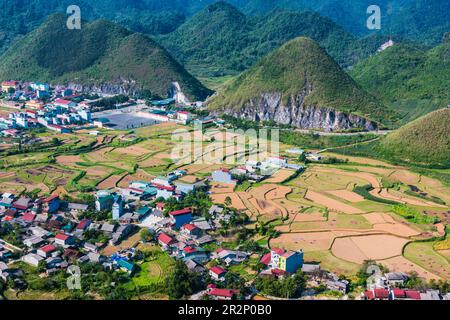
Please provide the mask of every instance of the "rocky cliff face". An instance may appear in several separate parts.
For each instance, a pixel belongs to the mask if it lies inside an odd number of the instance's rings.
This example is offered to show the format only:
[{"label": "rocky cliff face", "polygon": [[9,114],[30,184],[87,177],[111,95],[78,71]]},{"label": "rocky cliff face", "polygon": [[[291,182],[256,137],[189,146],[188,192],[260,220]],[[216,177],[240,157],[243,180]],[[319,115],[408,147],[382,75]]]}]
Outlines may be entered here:
[{"label": "rocky cliff face", "polygon": [[362,128],[366,130],[372,131],[377,129],[377,124],[360,116],[345,113],[331,108],[323,107],[319,107],[305,103],[304,99],[306,95],[303,93],[289,99],[288,103],[284,104],[281,93],[273,93],[271,94],[262,94],[258,99],[253,99],[244,104],[242,108],[230,109],[226,109],[216,113],[226,114],[237,118],[255,121],[274,121],[279,124],[288,125],[303,129],[321,129],[327,131],[334,131],[345,130],[355,128]]}]

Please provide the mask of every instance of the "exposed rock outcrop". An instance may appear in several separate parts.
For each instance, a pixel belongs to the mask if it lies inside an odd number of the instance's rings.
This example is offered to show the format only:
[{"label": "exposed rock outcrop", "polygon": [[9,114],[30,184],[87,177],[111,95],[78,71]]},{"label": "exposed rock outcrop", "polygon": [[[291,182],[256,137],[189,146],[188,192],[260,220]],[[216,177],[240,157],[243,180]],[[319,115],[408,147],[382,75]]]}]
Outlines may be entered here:
[{"label": "exposed rock outcrop", "polygon": [[236,109],[227,109],[214,112],[217,114],[226,114],[237,118],[255,121],[274,121],[279,124],[288,125],[303,129],[319,129],[327,131],[333,131],[346,130],[354,128],[359,128],[370,131],[376,130],[378,126],[375,122],[366,119],[360,116],[339,111],[332,108],[322,107],[318,107],[304,102],[305,94],[300,94],[289,99],[285,104],[280,93],[274,93],[270,94],[266,93],[261,95],[258,99],[253,99],[244,104],[242,108]]}]

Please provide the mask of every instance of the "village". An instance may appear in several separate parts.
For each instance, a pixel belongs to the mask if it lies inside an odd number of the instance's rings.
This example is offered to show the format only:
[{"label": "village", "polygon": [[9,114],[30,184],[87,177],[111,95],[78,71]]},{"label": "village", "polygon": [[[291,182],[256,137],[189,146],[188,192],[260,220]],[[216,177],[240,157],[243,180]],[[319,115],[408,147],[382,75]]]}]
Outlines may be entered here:
[{"label": "village", "polygon": [[[336,299],[348,299],[351,293],[353,299],[384,300],[450,300],[450,294],[430,289],[420,291],[405,287],[410,276],[401,272],[384,272],[373,276],[363,292],[353,293],[354,287],[348,279],[323,268],[319,262],[307,261],[302,247],[290,250],[259,244],[253,240],[254,232],[251,228],[248,216],[236,209],[236,200],[219,189],[233,188],[248,183],[257,186],[265,181],[280,183],[296,177],[306,169],[302,162],[268,154],[263,161],[249,161],[234,167],[215,167],[199,178],[187,182],[186,177],[192,174],[182,169],[176,169],[148,179],[131,179],[119,187],[117,183],[108,188],[96,188],[87,202],[72,202],[61,194],[53,193],[45,197],[4,192],[0,200],[0,280],[13,290],[25,290],[27,286],[21,266],[33,267],[43,279],[62,272],[66,274],[70,267],[94,264],[107,272],[123,274],[132,279],[146,260],[141,248],[149,245],[158,248],[173,261],[182,261],[189,271],[201,279],[200,289],[187,298],[195,300],[207,299],[220,300],[243,299],[291,299],[294,292],[295,299],[314,299],[324,293]],[[4,138],[20,139],[13,144],[33,145],[35,141],[26,131],[36,128],[43,128],[57,135],[85,130],[92,136],[101,136],[101,130],[128,130],[169,122],[182,125],[188,125],[197,122],[222,127],[225,121],[211,117],[199,117],[191,112],[199,103],[189,105],[176,103],[177,108],[167,108],[176,102],[175,98],[153,100],[148,104],[143,100],[117,100],[113,97],[81,94],[64,87],[50,88],[49,84],[3,81],[2,85],[3,97],[1,104],[14,111],[0,119],[0,133]],[[295,286],[286,291],[286,296],[273,296],[264,292],[266,286],[277,286],[273,283],[288,283],[291,278]],[[303,156],[313,162],[321,161],[323,156],[292,148],[285,151],[295,157]],[[242,235],[243,242],[231,248],[225,237],[229,233]],[[277,230],[261,230],[268,238]],[[256,200],[256,206],[268,206],[268,202]],[[253,267],[252,272],[235,272]]]},{"label": "village", "polygon": [[[194,120],[192,114],[181,107],[176,110],[167,110],[166,107],[174,103],[177,99],[171,98],[150,101],[146,104],[144,99],[133,100],[123,96],[105,95],[101,93],[83,94],[64,86],[51,87],[47,84],[41,83],[33,83],[14,81],[3,81],[1,85],[2,96],[1,105],[5,108],[16,112],[11,112],[6,116],[0,117],[0,134],[5,137],[19,138],[26,130],[38,127],[44,127],[49,130],[58,133],[67,133],[80,130],[91,130],[93,136],[97,134],[96,128],[108,128],[122,130],[137,128],[158,123],[171,122],[183,124],[187,124]],[[191,103],[185,102],[182,106],[189,107],[198,106],[201,102]],[[203,123],[213,122],[213,119],[197,119]]]}]

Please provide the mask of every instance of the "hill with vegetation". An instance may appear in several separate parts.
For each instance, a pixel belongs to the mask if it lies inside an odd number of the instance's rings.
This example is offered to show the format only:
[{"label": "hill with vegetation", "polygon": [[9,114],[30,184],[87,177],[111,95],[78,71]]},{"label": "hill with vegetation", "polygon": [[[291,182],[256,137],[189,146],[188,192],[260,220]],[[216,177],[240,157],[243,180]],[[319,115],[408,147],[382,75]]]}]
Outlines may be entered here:
[{"label": "hill with vegetation", "polygon": [[386,157],[397,161],[434,166],[450,167],[450,108],[447,108],[435,111],[408,124],[385,137],[375,149]]},{"label": "hill with vegetation", "polygon": [[[365,36],[373,34],[394,35],[430,45],[435,45],[439,43],[443,34],[450,29],[450,20],[447,15],[450,10],[450,2],[439,0],[404,0],[400,1],[384,0],[379,0],[375,3],[371,0],[271,0],[227,0],[232,4],[236,5],[242,12],[255,15],[269,12],[277,8],[282,8],[290,10],[312,10],[317,12],[321,15],[329,18],[353,34],[359,36]],[[369,16],[366,12],[367,8],[374,3],[380,7],[382,15],[382,30],[370,31],[366,26],[366,21]]]},{"label": "hill with vegetation", "polygon": [[343,67],[351,66],[361,59],[368,57],[388,38],[380,36],[371,37],[359,40],[331,20],[311,11],[300,12],[296,11],[275,10],[265,15],[257,16],[247,16],[228,3],[221,1],[207,7],[190,19],[176,30],[168,35],[160,37],[160,42],[167,49],[194,74],[204,76],[214,76],[235,75],[249,68],[267,54],[290,40],[300,36],[308,37],[318,42]]},{"label": "hill with vegetation", "polygon": [[[160,34],[167,34],[173,31],[188,18],[202,10],[207,6],[217,2],[216,0],[79,0],[74,3],[70,0],[14,0],[0,0],[0,53],[7,49],[14,40],[33,30],[38,26],[50,15],[56,12],[65,13],[68,6],[74,4],[78,5],[81,9],[83,19],[91,21],[102,18],[118,23],[132,31],[155,35]],[[383,28],[376,32],[366,29],[366,10],[368,6],[374,4],[369,0],[345,0],[341,1],[331,0],[227,0],[227,2],[235,6],[245,14],[256,15],[263,15],[275,9],[284,9],[292,11],[312,10],[333,21],[353,35],[364,36],[375,34],[390,35],[396,35],[431,45],[437,44],[445,33],[450,29],[450,20],[448,16],[450,5],[449,1],[435,0],[404,0],[400,1],[384,0],[378,0],[377,3],[381,8],[383,16]]]},{"label": "hill with vegetation", "polygon": [[[289,42],[265,57],[253,67],[229,83],[226,87],[208,101],[209,109],[217,113],[222,113],[257,121],[266,120],[289,125],[306,128],[319,126],[325,129],[350,129],[361,125],[368,130],[370,126],[362,119],[369,119],[382,123],[388,122],[394,115],[373,97],[360,88],[318,44],[309,38],[299,37]],[[356,116],[353,121],[349,115]]]},{"label": "hill with vegetation", "polygon": [[131,32],[124,28],[106,20],[100,20],[89,23],[84,23],[81,30],[69,30],[66,26],[66,18],[62,15],[56,14],[51,17],[37,29],[12,46],[0,59],[0,79],[10,79],[36,81],[42,81],[65,84],[71,83],[87,86],[115,86],[122,91],[130,90],[134,92],[142,90],[150,90],[154,95],[166,96],[172,82],[178,81],[184,93],[193,99],[203,99],[210,94],[209,90],[193,77],[160,46],[148,37],[141,34]]},{"label": "hill with vegetation", "polygon": [[350,73],[353,78],[367,91],[382,100],[385,104],[390,105],[402,115],[404,123],[408,122],[437,109],[447,106],[450,99],[450,42],[446,42],[428,51],[423,51],[410,44],[403,44],[395,45],[379,53],[356,65]]}]

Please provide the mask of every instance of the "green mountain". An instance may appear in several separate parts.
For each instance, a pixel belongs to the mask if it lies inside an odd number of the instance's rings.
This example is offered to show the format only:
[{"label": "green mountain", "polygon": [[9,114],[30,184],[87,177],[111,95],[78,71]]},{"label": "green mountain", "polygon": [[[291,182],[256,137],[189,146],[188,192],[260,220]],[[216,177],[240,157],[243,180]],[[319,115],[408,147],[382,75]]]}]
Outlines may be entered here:
[{"label": "green mountain", "polygon": [[376,148],[379,153],[387,157],[398,161],[431,166],[435,166],[450,167],[450,108],[445,108],[431,113],[412,122],[390,134],[382,140]]},{"label": "green mountain", "polygon": [[[314,10],[323,16],[328,17],[354,35],[363,36],[374,34],[392,35],[404,37],[411,40],[431,45],[435,45],[440,42],[442,35],[450,29],[450,20],[448,14],[450,10],[450,2],[441,0],[379,0],[375,2],[371,0],[243,0],[227,0],[245,13],[258,14],[266,13],[276,8],[282,8],[292,10]],[[372,31],[367,29],[366,22],[369,15],[365,13],[369,6],[375,4],[380,7],[382,16],[382,30]]]},{"label": "green mountain", "polygon": [[404,122],[408,122],[434,110],[447,106],[450,99],[450,42],[446,42],[428,51],[421,50],[412,45],[404,44],[395,45],[371,57],[355,66],[349,74],[366,90],[383,101],[386,105],[390,105],[402,115]]},{"label": "green mountain", "polygon": [[246,16],[233,6],[225,2],[221,1],[207,7],[181,26],[174,32],[160,38],[160,42],[166,48],[193,73],[203,76],[212,76],[235,75],[247,69],[258,61],[264,56],[288,41],[300,36],[308,37],[318,42],[343,67],[349,66],[373,53],[387,38],[375,37],[359,40],[331,20],[311,11],[300,12],[296,11],[276,10],[261,16]]},{"label": "green mountain", "polygon": [[135,32],[139,32],[152,35],[169,33],[173,31],[185,21],[186,17],[180,4],[174,9],[169,0],[165,1],[155,0],[79,0],[75,3],[71,0],[16,0],[12,1],[8,0],[0,0],[0,54],[7,50],[12,43],[38,27],[51,15],[58,12],[64,14],[69,6],[75,4],[80,7],[82,18],[87,21],[92,21],[103,18],[117,23]]},{"label": "green mountain", "polygon": [[193,77],[161,47],[151,39],[141,34],[131,32],[113,23],[104,20],[100,20],[89,23],[84,23],[81,30],[69,30],[66,26],[66,19],[63,15],[55,14],[48,19],[44,24],[11,47],[0,59],[0,79],[9,79],[39,81],[45,81],[55,83],[74,83],[87,86],[109,86],[134,92],[145,89],[149,90],[154,94],[165,96],[173,81],[179,82],[184,93],[193,99],[202,99],[211,93],[200,82]]},{"label": "green mountain", "polygon": [[209,108],[216,113],[222,113],[250,120],[261,121],[270,121],[302,128],[316,128],[330,130],[358,128],[374,129],[377,125],[367,119],[386,124],[394,115],[374,98],[361,89],[317,43],[308,38],[301,37],[292,40],[264,58],[253,67],[229,83],[226,88],[211,98],[208,102]]}]

